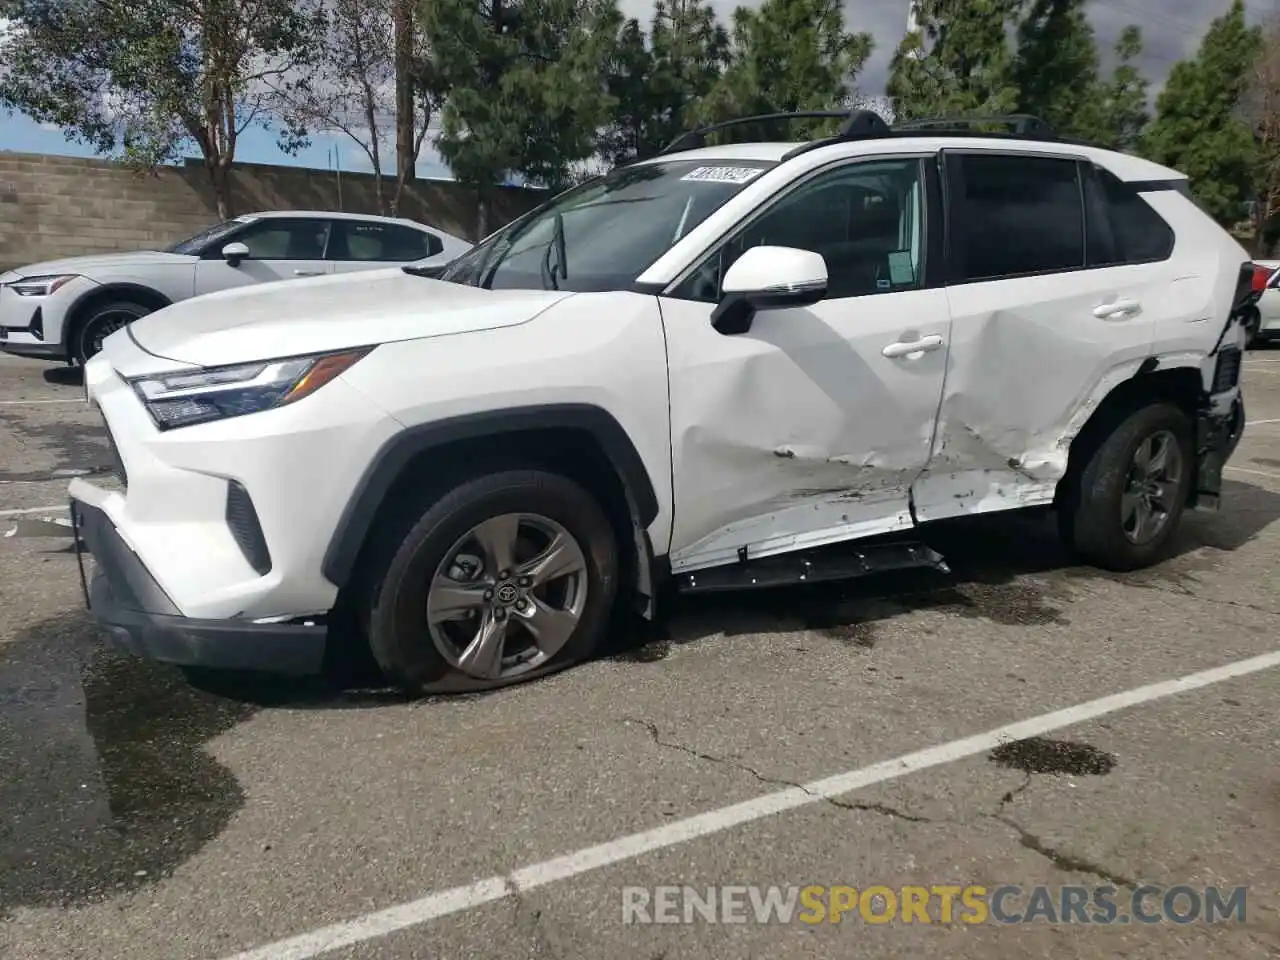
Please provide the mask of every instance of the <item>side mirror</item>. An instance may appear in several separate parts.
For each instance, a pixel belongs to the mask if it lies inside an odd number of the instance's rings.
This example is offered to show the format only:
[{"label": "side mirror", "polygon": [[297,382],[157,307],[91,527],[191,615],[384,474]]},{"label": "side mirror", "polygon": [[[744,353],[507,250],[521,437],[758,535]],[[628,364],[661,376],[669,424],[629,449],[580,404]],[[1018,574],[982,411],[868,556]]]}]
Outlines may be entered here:
[{"label": "side mirror", "polygon": [[231,267],[238,267],[241,261],[249,257],[250,251],[246,244],[239,242],[231,242],[222,247],[221,252],[222,256],[228,263]]},{"label": "side mirror", "polygon": [[712,315],[712,323],[716,330],[726,335],[748,332],[756,311],[809,305],[820,301],[826,294],[828,282],[827,266],[822,256],[814,252],[796,248],[776,246],[758,246],[747,249],[730,267],[722,280],[722,298]]}]

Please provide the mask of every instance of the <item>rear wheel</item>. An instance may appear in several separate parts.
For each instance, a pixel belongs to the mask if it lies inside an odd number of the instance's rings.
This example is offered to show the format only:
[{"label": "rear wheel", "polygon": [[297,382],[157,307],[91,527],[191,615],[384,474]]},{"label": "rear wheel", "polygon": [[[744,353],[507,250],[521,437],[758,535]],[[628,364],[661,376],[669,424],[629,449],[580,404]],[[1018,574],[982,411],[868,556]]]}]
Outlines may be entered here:
[{"label": "rear wheel", "polygon": [[1059,505],[1059,523],[1065,539],[1087,561],[1105,569],[1121,571],[1146,567],[1161,559],[1183,513],[1192,480],[1193,456],[1191,420],[1179,407],[1166,403],[1153,403],[1126,416],[1095,449],[1069,485],[1064,502]]},{"label": "rear wheel", "polygon": [[91,307],[86,319],[79,324],[73,349],[74,359],[81,365],[101,350],[103,341],[106,337],[152,311],[149,307],[130,301],[114,301]]},{"label": "rear wheel", "polygon": [[367,597],[368,638],[373,655],[390,680],[414,694],[491,689],[537,677],[590,657],[603,639],[617,587],[616,543],[608,518],[588,491],[563,476],[536,470],[514,470],[483,476],[460,484],[435,501],[402,536],[390,535],[384,571],[372,584]]}]

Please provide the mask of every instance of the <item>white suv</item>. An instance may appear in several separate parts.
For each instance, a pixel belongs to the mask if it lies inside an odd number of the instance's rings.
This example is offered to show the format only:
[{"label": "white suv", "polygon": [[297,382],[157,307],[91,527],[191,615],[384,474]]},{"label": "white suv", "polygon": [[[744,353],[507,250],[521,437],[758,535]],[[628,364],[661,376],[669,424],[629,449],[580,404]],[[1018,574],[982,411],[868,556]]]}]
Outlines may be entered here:
[{"label": "white suv", "polygon": [[485,688],[534,677],[592,655],[620,596],[649,614],[664,576],[693,591],[841,577],[942,559],[907,533],[933,520],[1038,506],[1056,508],[1064,534],[1087,561],[1118,570],[1156,562],[1186,507],[1215,508],[1224,464],[1242,431],[1240,304],[1250,288],[1247,253],[1189,199],[1181,174],[1134,157],[1026,131],[994,136],[955,129],[888,128],[877,115],[855,112],[840,135],[818,141],[672,149],[568,191],[486,239],[436,280],[389,271],[216,294],[166,308],[111,336],[87,368],[87,388],[114,438],[125,494],[73,480],[73,520],[97,567],[86,599],[126,649],[176,663],[300,672],[320,670],[326,651],[366,643],[389,678],[412,691]]},{"label": "white suv", "polygon": [[215,225],[164,250],[85,256],[34,264],[0,275],[0,350],[20,356],[82,364],[99,350],[105,337],[142,316],[183,299],[240,286],[380,268],[408,262],[429,273],[470,249],[468,242],[410,220],[337,212],[313,211],[277,211],[244,215]]}]

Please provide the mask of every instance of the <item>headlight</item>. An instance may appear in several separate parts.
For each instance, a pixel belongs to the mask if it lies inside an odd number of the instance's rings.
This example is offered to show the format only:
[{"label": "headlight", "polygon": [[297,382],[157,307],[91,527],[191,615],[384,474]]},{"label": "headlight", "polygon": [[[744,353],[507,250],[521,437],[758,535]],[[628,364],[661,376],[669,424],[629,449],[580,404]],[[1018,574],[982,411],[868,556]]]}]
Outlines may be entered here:
[{"label": "headlight", "polygon": [[4,284],[20,296],[30,297],[35,296],[46,296],[50,295],[72,280],[77,278],[77,275],[51,275],[43,276],[24,277]]},{"label": "headlight", "polygon": [[206,368],[195,371],[133,378],[129,381],[159,429],[166,430],[258,412],[292,403],[309,395],[342,373],[371,351],[371,346],[342,352]]}]

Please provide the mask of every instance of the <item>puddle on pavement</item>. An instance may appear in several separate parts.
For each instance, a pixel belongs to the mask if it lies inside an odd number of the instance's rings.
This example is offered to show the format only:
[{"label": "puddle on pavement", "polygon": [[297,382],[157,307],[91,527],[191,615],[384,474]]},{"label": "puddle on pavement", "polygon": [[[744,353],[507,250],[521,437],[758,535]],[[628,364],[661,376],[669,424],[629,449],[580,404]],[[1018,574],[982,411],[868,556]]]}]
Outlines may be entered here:
[{"label": "puddle on pavement", "polygon": [[245,801],[236,778],[204,749],[207,742],[252,715],[256,707],[194,689],[177,669],[112,653],[96,645],[84,617],[65,617],[43,623],[4,647],[5,659],[0,662],[0,760],[14,775],[0,783],[5,824],[0,829],[0,917],[17,905],[40,907],[74,905],[103,899],[161,880],[219,834]]},{"label": "puddle on pavement", "polygon": [[1117,763],[1116,757],[1087,743],[1033,737],[1002,744],[992,750],[988,757],[998,765],[1022,771],[1028,774],[1064,774],[1073,776],[1108,775]]}]

